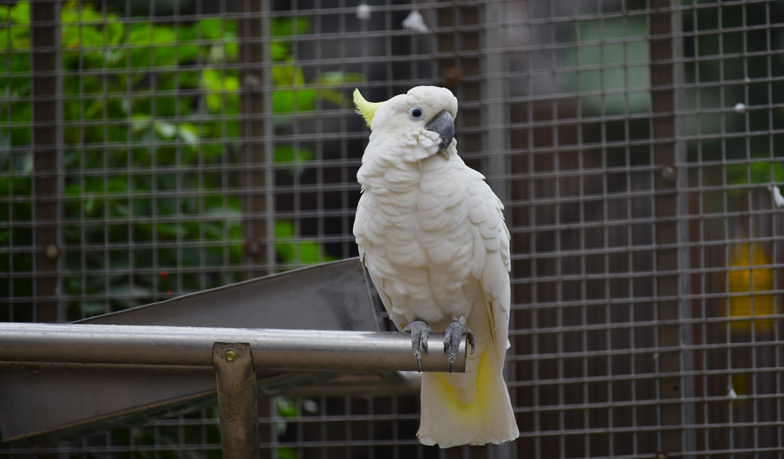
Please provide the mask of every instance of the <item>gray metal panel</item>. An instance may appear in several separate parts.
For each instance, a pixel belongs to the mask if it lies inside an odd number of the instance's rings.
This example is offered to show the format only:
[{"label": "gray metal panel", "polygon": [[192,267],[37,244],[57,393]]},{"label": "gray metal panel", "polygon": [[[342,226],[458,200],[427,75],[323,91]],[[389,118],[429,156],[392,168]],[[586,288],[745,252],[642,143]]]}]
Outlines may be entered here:
[{"label": "gray metal panel", "polygon": [[[62,364],[43,364],[32,367],[8,362],[0,364],[0,429],[3,441],[19,445],[34,445],[93,434],[123,426],[141,424],[165,415],[192,408],[198,404],[215,404],[215,372],[210,367],[162,366],[86,365]],[[303,373],[284,374],[260,374],[258,384],[262,392],[273,393],[332,378],[332,373]]]},{"label": "gray metal panel", "polygon": [[344,260],[296,270],[186,295],[162,302],[82,320],[77,323],[227,327],[332,330],[379,331],[368,284],[361,263],[358,258]]},{"label": "gray metal panel", "polygon": [[[213,369],[174,366],[168,367],[48,364],[31,369],[8,363],[0,363],[0,431],[4,442],[34,444],[105,431],[118,425],[143,423],[156,415],[186,407],[215,395],[215,377]],[[83,323],[141,325],[153,325],[377,331],[378,318],[361,262],[355,258],[265,277],[176,298],[166,301],[79,321]],[[332,374],[298,372],[277,375],[272,379],[259,381],[260,390],[272,393],[331,378]],[[379,376],[376,381],[387,386],[389,380]]]}]

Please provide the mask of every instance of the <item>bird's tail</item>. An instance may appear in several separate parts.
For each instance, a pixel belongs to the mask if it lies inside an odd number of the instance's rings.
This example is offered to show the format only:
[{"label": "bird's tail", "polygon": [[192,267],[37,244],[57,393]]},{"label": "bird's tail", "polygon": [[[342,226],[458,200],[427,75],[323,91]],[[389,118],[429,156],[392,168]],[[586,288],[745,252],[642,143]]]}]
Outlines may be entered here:
[{"label": "bird's tail", "polygon": [[421,423],[417,436],[424,445],[438,445],[442,448],[468,444],[473,445],[498,444],[515,439],[520,435],[514,416],[508,391],[501,372],[502,365],[490,346],[485,346],[482,352],[476,375],[475,393],[473,386],[463,389],[453,387],[449,380],[452,375],[440,373],[424,373],[422,378],[421,397]]}]

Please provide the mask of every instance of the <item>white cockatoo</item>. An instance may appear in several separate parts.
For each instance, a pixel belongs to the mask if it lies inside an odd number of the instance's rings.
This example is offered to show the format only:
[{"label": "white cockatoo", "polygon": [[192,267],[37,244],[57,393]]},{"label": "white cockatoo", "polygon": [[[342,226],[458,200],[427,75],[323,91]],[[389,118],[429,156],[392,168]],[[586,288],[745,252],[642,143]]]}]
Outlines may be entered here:
[{"label": "white cockatoo", "polygon": [[468,167],[458,155],[454,135],[454,119],[457,113],[457,100],[448,89],[421,85],[382,103],[368,103],[358,91],[354,91],[354,103],[372,131],[357,175],[362,189],[353,229],[359,250],[386,309],[398,329],[411,332],[413,351],[419,365],[422,351],[428,352],[427,337],[432,330],[445,333],[444,352],[449,352],[450,370],[463,335],[467,335],[473,350],[467,360],[465,373],[425,373],[422,378],[420,428],[417,435],[423,444],[441,446],[498,444],[517,438],[519,434],[508,391],[502,376],[510,316],[510,236],[503,219],[503,205],[479,173]]}]

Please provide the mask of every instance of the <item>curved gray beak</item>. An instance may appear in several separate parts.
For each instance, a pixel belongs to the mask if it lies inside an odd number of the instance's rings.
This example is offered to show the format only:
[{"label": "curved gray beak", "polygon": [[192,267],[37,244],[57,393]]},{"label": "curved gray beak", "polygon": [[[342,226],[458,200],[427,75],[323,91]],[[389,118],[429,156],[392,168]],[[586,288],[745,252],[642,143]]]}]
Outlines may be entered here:
[{"label": "curved gray beak", "polygon": [[429,121],[425,127],[428,130],[438,133],[441,137],[441,141],[439,145],[439,151],[447,148],[451,143],[454,136],[454,121],[451,115],[448,111],[444,110]]}]

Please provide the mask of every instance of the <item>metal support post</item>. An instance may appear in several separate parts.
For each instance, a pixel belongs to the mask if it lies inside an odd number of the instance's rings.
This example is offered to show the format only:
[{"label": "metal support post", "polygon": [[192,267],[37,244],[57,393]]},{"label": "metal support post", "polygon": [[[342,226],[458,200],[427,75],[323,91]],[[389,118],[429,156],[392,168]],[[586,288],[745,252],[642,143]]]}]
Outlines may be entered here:
[{"label": "metal support post", "polygon": [[33,120],[31,132],[33,144],[33,167],[34,223],[33,234],[36,247],[34,288],[35,292],[35,320],[41,322],[57,322],[64,319],[58,303],[60,246],[59,209],[59,194],[62,189],[62,177],[59,173],[62,161],[59,154],[61,134],[60,119],[61,108],[59,98],[60,36],[58,22],[60,15],[59,1],[37,1],[30,4],[32,59],[32,104]]},{"label": "metal support post", "polygon": [[695,412],[694,398],[693,353],[688,347],[692,345],[691,300],[687,298],[691,292],[689,269],[690,265],[689,250],[686,244],[689,240],[688,219],[688,179],[686,170],[678,166],[687,163],[686,147],[683,141],[683,123],[679,121],[679,112],[682,108],[683,65],[681,59],[683,46],[680,41],[681,25],[680,0],[653,0],[649,7],[662,9],[650,15],[651,94],[653,117],[652,125],[655,142],[653,146],[654,163],[662,170],[655,179],[656,244],[660,247],[656,252],[656,295],[662,298],[657,301],[657,317],[659,321],[669,321],[667,325],[658,325],[658,346],[677,350],[659,353],[658,371],[670,375],[659,378],[659,396],[662,401],[659,412],[662,429],[660,440],[661,450],[666,453],[681,453],[687,456],[696,449]]},{"label": "metal support post", "polygon": [[258,407],[256,379],[251,347],[249,343],[222,343],[216,342],[213,347],[212,364],[216,373],[222,455],[223,459],[260,459],[260,448],[258,422]]},{"label": "metal support post", "polygon": [[[484,71],[489,75],[484,86],[485,101],[492,101],[485,104],[483,116],[489,131],[485,138],[485,151],[489,153],[486,164],[487,181],[501,201],[507,204],[511,202],[507,176],[509,172],[510,163],[507,153],[509,148],[507,130],[507,108],[500,109],[496,106],[498,100],[503,100],[507,97],[504,72],[507,55],[498,51],[503,47],[505,29],[497,24],[503,24],[506,4],[502,2],[489,2],[485,7],[484,47],[488,50],[484,56]],[[509,459],[517,457],[516,442],[508,442],[498,446],[491,447],[489,451],[490,457],[494,459]],[[510,361],[504,366],[504,378],[508,381],[513,381],[515,377],[515,365]],[[514,403],[516,393],[512,390],[510,394]],[[510,218],[510,211],[506,210],[506,217]]]},{"label": "metal support post", "polygon": [[271,123],[265,121],[263,114],[272,114],[270,101],[266,101],[264,92],[272,85],[267,77],[272,71],[265,66],[266,43],[263,37],[272,35],[265,32],[267,19],[264,15],[269,8],[269,0],[239,0],[236,5],[241,19],[237,20],[239,45],[239,59],[241,70],[242,92],[240,98],[240,109],[241,113],[240,128],[243,141],[241,147],[241,162],[245,168],[241,174],[243,194],[241,201],[243,220],[243,236],[245,240],[245,263],[249,268],[246,274],[249,279],[269,274],[275,258],[274,250],[270,250],[268,239],[274,235],[274,224],[268,213],[272,210],[272,194],[268,192],[272,182],[272,171],[267,167],[272,162],[265,150],[271,136]]}]

